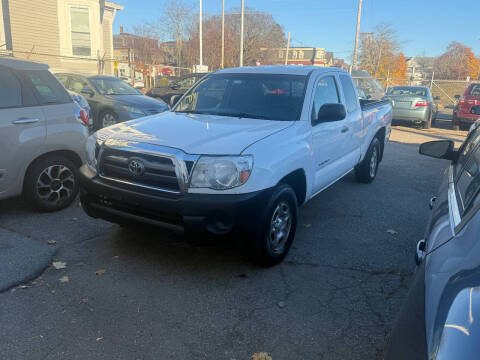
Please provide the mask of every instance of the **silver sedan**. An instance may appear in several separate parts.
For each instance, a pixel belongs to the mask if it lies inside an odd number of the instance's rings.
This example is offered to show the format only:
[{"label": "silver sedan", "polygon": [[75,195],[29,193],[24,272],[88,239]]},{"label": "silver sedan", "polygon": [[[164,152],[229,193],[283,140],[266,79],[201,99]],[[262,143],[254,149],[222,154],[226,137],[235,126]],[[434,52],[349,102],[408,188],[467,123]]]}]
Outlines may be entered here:
[{"label": "silver sedan", "polygon": [[410,122],[417,125],[421,125],[425,128],[430,128],[433,122],[435,122],[438,111],[438,105],[435,101],[440,99],[437,97],[433,98],[430,89],[427,87],[413,86],[395,86],[388,89],[386,97],[390,99],[392,103],[393,111],[392,115],[394,120],[401,120]]}]

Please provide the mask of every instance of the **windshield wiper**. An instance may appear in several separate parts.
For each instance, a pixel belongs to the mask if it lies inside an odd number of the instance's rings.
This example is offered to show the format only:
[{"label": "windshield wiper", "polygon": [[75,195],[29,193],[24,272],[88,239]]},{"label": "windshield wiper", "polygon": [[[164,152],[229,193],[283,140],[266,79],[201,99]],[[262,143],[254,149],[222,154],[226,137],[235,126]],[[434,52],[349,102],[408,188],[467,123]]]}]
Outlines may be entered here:
[{"label": "windshield wiper", "polygon": [[225,116],[241,118],[247,118],[258,119],[271,120],[271,118],[265,116],[247,113],[221,113],[215,113],[215,115],[221,116]]},{"label": "windshield wiper", "polygon": [[178,110],[180,111],[175,111],[175,113],[185,113],[190,114],[188,113],[195,114],[203,114],[212,115],[216,115],[216,113],[214,112],[205,111],[195,110]]}]

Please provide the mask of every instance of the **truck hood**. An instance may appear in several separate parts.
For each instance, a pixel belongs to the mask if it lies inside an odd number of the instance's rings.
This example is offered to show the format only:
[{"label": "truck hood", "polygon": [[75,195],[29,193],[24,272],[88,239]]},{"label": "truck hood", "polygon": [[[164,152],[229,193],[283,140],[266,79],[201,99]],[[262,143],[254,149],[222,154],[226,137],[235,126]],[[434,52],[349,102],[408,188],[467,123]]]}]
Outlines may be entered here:
[{"label": "truck hood", "polygon": [[100,130],[101,137],[105,137],[146,143],[176,148],[190,154],[197,154],[232,155],[239,154],[247,147],[255,142],[293,125],[294,121],[278,121],[206,115],[176,113],[168,111],[157,115],[141,118],[111,126]]}]

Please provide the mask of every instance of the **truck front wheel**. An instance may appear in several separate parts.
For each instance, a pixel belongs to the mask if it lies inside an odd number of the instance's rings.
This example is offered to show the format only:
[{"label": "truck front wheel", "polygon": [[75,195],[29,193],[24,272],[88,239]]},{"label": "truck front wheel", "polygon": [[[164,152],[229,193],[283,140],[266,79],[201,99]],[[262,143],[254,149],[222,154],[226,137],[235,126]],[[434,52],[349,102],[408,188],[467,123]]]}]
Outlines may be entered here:
[{"label": "truck front wheel", "polygon": [[377,173],[380,156],[380,144],[379,139],[375,137],[372,141],[362,162],[355,167],[355,173],[357,180],[362,183],[371,183],[375,178]]},{"label": "truck front wheel", "polygon": [[294,239],[297,225],[298,204],[295,193],[291,186],[286,184],[279,184],[275,189],[263,212],[254,236],[252,240],[250,252],[254,262],[262,266],[272,266],[282,261],[288,252]]}]

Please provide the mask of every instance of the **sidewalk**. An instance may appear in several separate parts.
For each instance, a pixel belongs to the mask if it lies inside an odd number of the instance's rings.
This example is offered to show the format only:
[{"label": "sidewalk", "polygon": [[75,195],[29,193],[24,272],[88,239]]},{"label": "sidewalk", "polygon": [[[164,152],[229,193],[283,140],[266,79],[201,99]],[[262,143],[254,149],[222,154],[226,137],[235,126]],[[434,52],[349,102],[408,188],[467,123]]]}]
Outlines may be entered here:
[{"label": "sidewalk", "polygon": [[32,279],[39,275],[51,262],[52,257],[57,252],[57,247],[43,244],[39,241],[5,229],[0,228],[0,292],[1,292]]}]

